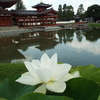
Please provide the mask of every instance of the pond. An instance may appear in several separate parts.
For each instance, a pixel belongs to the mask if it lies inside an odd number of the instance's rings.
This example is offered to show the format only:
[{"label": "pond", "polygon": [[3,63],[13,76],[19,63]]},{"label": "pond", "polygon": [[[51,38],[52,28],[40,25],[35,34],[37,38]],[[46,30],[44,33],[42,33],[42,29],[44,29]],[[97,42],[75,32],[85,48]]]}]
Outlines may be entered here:
[{"label": "pond", "polygon": [[59,54],[58,55],[58,60],[59,62],[68,63],[74,66],[82,65],[83,66],[87,65],[92,64],[98,67],[100,67],[100,29],[68,29],[64,30],[48,31],[35,32],[32,32],[21,34],[15,36],[7,37],[0,37],[0,63],[13,63],[22,61],[25,59],[29,60],[30,61],[33,59],[40,59],[43,53],[47,53],[49,56],[50,57],[55,53]]}]

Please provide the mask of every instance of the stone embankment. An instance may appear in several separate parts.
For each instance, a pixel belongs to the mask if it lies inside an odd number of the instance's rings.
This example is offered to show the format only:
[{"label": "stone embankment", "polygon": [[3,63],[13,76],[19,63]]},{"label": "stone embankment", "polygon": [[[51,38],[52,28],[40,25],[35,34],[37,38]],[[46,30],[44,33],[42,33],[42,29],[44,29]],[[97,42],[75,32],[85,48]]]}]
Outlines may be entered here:
[{"label": "stone embankment", "polygon": [[[4,37],[17,36],[20,34],[25,33],[36,31],[40,31],[40,29],[38,28],[29,27],[27,28],[19,28],[16,26],[9,26],[7,27],[0,27],[0,37]],[[41,30],[43,30],[42,28]]]},{"label": "stone embankment", "polygon": [[18,26],[8,26],[0,27],[0,38],[3,37],[17,36],[20,34],[25,33],[32,32],[34,32],[37,31],[35,32],[40,31],[51,31],[60,30],[61,28],[61,27],[65,29],[71,29],[78,28],[82,28],[87,27],[87,24],[81,24],[77,23],[79,24],[67,25],[62,25],[64,26],[61,25],[55,26],[41,27],[43,26],[39,27],[28,27],[24,28],[26,27],[22,28],[18,28]]},{"label": "stone embankment", "polygon": [[49,31],[58,30],[61,28],[56,26],[40,27],[30,27],[22,28],[18,28],[18,26],[11,26],[5,27],[7,26],[3,27],[0,27],[0,37],[4,37],[17,36],[20,34],[25,33],[31,32],[44,31]]},{"label": "stone embankment", "polygon": [[0,37],[3,37],[14,36],[18,35],[20,33],[27,32],[28,30],[24,28],[19,28],[16,26],[7,26],[9,27],[6,26],[4,27],[0,27]]},{"label": "stone embankment", "polygon": [[88,27],[89,26],[85,23],[75,23],[71,25],[70,24],[68,25],[64,25],[64,28],[69,29],[74,29],[79,28],[80,29]]}]

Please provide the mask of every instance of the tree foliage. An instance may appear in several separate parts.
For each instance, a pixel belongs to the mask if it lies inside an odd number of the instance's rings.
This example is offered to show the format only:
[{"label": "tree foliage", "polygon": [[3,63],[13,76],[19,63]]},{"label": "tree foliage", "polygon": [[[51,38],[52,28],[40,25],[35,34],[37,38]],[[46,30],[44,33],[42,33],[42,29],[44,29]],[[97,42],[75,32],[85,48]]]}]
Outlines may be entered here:
[{"label": "tree foliage", "polygon": [[62,6],[63,5],[59,5],[58,10],[59,14],[58,15],[58,20],[62,20],[63,18]]},{"label": "tree foliage", "polygon": [[70,5],[71,6],[67,6],[65,3],[62,8],[62,5],[59,5],[58,10],[59,11],[58,20],[66,21],[69,20],[73,19],[74,13],[74,9],[73,11],[74,8]]},{"label": "tree foliage", "polygon": [[77,11],[76,15],[80,17],[80,19],[83,19],[84,11],[84,9],[83,4],[80,4],[77,10]]},{"label": "tree foliage", "polygon": [[[75,16],[76,16],[83,20],[88,17],[88,18],[92,18],[91,17],[95,20],[94,21],[100,20],[100,5],[96,4],[89,6],[85,12],[83,5],[84,4],[80,4],[77,10],[77,12]],[[71,6],[67,6],[65,3],[62,7],[62,5],[59,5],[58,9],[59,15],[58,16],[58,20],[65,21],[73,19],[74,14],[74,10],[73,6],[69,5]]]},{"label": "tree foliage", "polygon": [[26,10],[26,8],[22,0],[18,0],[15,6],[15,10]]},{"label": "tree foliage", "polygon": [[77,14],[75,15],[79,15],[84,14],[84,9],[83,4],[80,4],[77,10]]},{"label": "tree foliage", "polygon": [[70,5],[71,6],[67,6],[66,16],[66,20],[70,20],[73,19],[74,13],[74,8]]},{"label": "tree foliage", "polygon": [[66,13],[67,9],[67,5],[65,3],[63,6],[63,19],[65,22],[67,14]]},{"label": "tree foliage", "polygon": [[100,5],[95,4],[89,7],[88,8],[85,14],[85,17],[93,17],[94,19],[94,21],[99,20],[100,20]]}]

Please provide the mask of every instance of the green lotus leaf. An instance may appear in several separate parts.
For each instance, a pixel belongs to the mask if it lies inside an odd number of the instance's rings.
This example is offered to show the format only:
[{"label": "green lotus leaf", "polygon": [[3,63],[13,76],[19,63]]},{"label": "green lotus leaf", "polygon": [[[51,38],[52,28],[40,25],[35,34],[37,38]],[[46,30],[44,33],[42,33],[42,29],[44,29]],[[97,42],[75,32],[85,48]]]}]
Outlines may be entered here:
[{"label": "green lotus leaf", "polygon": [[6,100],[8,99],[3,98],[0,98],[0,100]]},{"label": "green lotus leaf", "polygon": [[99,96],[100,92],[99,90],[99,86],[96,82],[89,80],[87,80],[83,78],[75,78],[70,80],[66,83],[67,85],[67,87],[64,93],[66,94],[66,96],[73,98],[75,100],[97,100]]},{"label": "green lotus leaf", "polygon": [[66,86],[66,90],[62,93],[57,94],[59,93],[56,94],[52,93],[48,95],[53,95],[51,94],[61,96],[66,96],[74,99],[75,100],[97,100],[99,96],[100,92],[99,90],[99,86],[96,82],[89,80],[88,80],[84,78],[74,78],[66,82],[67,88]]},{"label": "green lotus leaf", "polygon": [[28,93],[33,92],[36,88],[36,86],[30,86],[21,84],[17,82],[14,81],[20,77],[20,75],[16,75],[11,77],[10,77],[6,79],[1,83],[0,84],[0,98],[4,98],[8,100],[13,100],[18,98]]},{"label": "green lotus leaf", "polygon": [[100,96],[99,94],[98,100],[100,100]]},{"label": "green lotus leaf", "polygon": [[50,96],[38,93],[32,93],[28,94],[18,99],[15,100],[74,100],[70,98],[69,97],[59,96]]},{"label": "green lotus leaf", "polygon": [[71,70],[71,72],[77,71],[78,70],[79,71],[81,76],[89,80],[93,80],[94,81],[100,83],[100,68],[98,67],[93,66],[95,65],[89,65],[85,66],[79,66]]}]

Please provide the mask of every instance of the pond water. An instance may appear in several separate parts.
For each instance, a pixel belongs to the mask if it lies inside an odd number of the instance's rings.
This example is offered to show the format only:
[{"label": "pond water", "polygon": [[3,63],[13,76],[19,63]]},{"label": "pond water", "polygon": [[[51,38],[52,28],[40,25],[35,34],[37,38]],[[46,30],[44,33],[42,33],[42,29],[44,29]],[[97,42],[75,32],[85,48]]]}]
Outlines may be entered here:
[{"label": "pond water", "polygon": [[30,61],[33,59],[40,59],[43,53],[47,53],[49,56],[50,57],[55,53],[59,54],[58,55],[58,60],[59,62],[68,63],[74,66],[82,65],[83,66],[87,65],[92,64],[98,67],[100,67],[100,29],[83,29],[85,30],[74,29],[70,30],[66,29],[68,30],[48,31],[34,32],[22,34],[16,35],[18,36],[6,37],[0,37],[0,63],[13,63],[22,61],[25,59],[29,60]]}]

